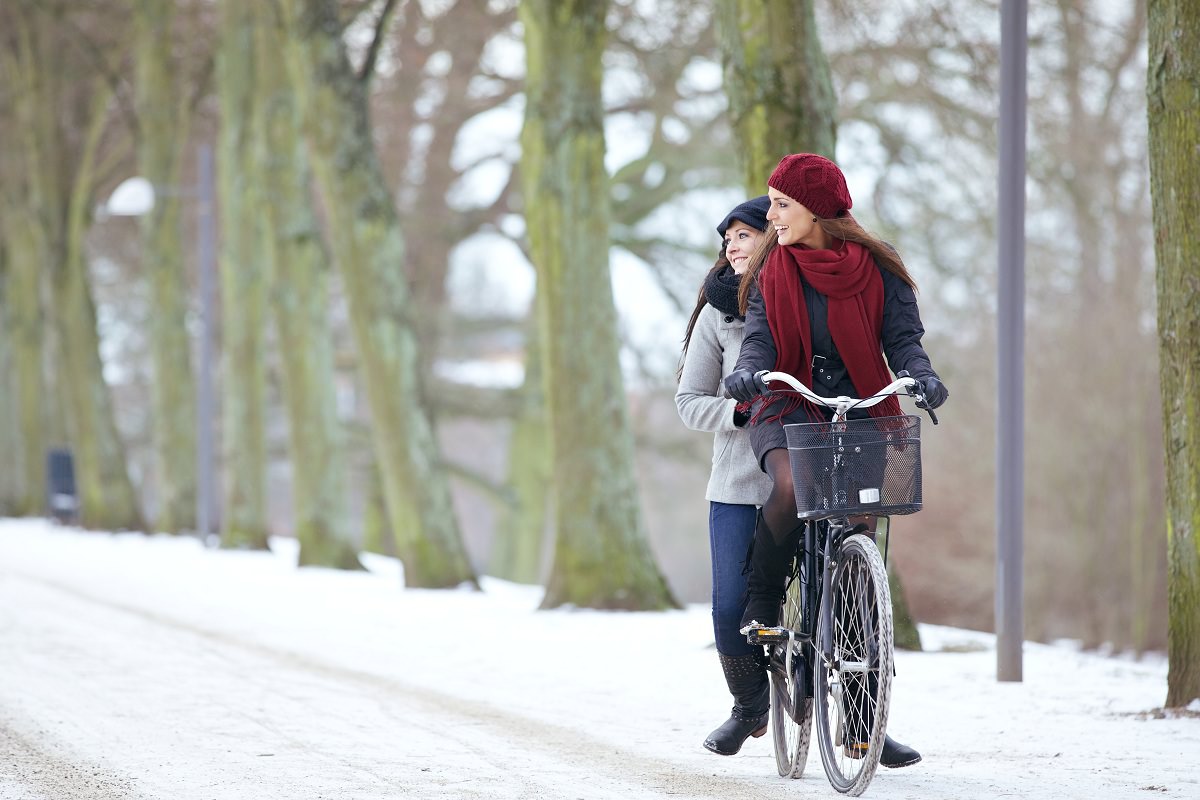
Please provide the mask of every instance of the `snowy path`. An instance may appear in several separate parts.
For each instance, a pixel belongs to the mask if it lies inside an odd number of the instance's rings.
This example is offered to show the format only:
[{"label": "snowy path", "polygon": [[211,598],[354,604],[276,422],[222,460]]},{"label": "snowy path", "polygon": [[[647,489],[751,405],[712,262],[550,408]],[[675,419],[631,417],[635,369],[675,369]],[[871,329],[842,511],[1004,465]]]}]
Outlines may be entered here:
[{"label": "snowy path", "polygon": [[[814,752],[800,782],[777,778],[767,738],[750,742],[741,756],[718,759],[698,744],[727,709],[704,607],[655,615],[536,611],[538,590],[488,580],[485,593],[400,591],[398,567],[387,559],[371,559],[372,574],[291,569],[287,541],[276,555],[204,551],[194,541],[132,535],[81,534],[27,521],[0,521],[0,800],[302,798],[732,798],[833,797]],[[867,795],[892,798],[1200,798],[1200,718],[1152,719],[1144,715],[1165,696],[1165,667],[1076,654],[1064,648],[1027,646],[1024,684],[996,684],[990,636],[926,627],[927,645],[961,650],[900,655],[892,717],[894,734],[925,752],[925,762],[911,769],[880,772]]]}]

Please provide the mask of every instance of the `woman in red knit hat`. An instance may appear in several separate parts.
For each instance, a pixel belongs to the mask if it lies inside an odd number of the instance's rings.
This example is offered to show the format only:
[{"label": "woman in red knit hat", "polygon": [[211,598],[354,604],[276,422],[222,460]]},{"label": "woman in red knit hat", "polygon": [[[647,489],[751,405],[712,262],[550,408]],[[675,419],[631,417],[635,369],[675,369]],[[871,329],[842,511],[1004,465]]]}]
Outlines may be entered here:
[{"label": "woman in red knit hat", "polygon": [[[767,215],[774,232],[755,253],[741,283],[739,297],[746,316],[745,335],[736,367],[723,381],[730,395],[745,405],[750,417],[748,434],[761,469],[772,479],[772,491],[759,512],[751,555],[747,607],[741,623],[776,626],[788,567],[800,535],[784,423],[826,421],[831,414],[790,391],[769,394],[754,373],[767,370],[789,372],[822,396],[868,397],[891,382],[888,366],[895,372],[905,370],[922,384],[928,407],[938,408],[949,396],[920,343],[924,332],[917,307],[914,282],[894,249],[862,228],[848,212],[853,203],[842,171],[831,161],[814,153],[784,156],[768,180],[771,207]],[[880,763],[893,768],[918,762],[921,755],[887,737]],[[898,416],[900,403],[893,397],[865,411],[851,411],[850,416]]]}]

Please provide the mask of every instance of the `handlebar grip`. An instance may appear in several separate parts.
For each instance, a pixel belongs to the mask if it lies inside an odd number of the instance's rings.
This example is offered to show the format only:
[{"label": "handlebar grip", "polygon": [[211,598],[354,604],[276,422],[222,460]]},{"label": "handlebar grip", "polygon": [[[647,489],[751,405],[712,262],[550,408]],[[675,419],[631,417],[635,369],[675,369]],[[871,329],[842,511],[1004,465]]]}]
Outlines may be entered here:
[{"label": "handlebar grip", "polygon": [[[760,370],[753,374],[753,379],[758,386],[762,388],[759,394],[768,394],[770,391],[769,387],[763,376],[767,375],[770,370]],[[733,399],[733,395],[729,391],[722,381],[722,387],[721,394],[724,399]]]}]

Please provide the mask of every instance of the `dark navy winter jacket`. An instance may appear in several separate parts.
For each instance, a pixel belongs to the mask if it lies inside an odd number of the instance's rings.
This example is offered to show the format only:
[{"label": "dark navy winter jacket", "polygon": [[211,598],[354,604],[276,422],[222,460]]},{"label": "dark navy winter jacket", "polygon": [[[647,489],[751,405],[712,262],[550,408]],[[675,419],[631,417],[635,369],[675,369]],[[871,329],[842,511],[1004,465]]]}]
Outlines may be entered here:
[{"label": "dark navy winter jacket", "polygon": [[[912,377],[919,379],[936,374],[920,342],[924,332],[914,290],[893,273],[876,265],[882,275],[884,286],[884,308],[881,332],[882,350],[893,373],[907,370]],[[812,331],[813,391],[822,396],[859,396],[832,340],[827,321],[828,298],[818,292],[802,278]],[[744,338],[736,367],[754,372],[775,369],[777,350],[766,316],[764,300],[755,286],[748,299]]]}]

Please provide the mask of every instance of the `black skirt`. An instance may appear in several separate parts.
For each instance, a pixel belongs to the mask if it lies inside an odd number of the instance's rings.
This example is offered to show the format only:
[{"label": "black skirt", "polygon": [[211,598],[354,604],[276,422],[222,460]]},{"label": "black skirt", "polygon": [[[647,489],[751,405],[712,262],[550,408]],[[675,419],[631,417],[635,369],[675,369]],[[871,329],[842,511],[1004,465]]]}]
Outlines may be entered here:
[{"label": "black skirt", "polygon": [[[773,449],[787,448],[787,441],[783,424],[820,422],[832,419],[832,411],[823,410],[822,416],[814,416],[813,410],[803,407],[797,408],[781,418],[768,421],[777,411],[781,404],[777,403],[769,407],[759,420],[748,425],[748,434],[752,448],[761,469],[765,472],[764,459],[766,454]],[[762,409],[763,399],[754,403],[751,410],[751,419]]]},{"label": "black skirt", "polygon": [[[787,449],[787,441],[784,424],[828,422],[833,418],[833,410],[821,408],[814,410],[803,407],[797,408],[779,419],[767,421],[776,411],[778,404],[773,408],[769,408],[758,421],[748,424],[747,431],[752,448],[761,470],[765,473],[764,459],[766,454],[773,449]],[[851,420],[869,417],[867,409],[851,409],[848,416]],[[751,410],[751,419],[760,411],[763,400],[757,400]]]}]

